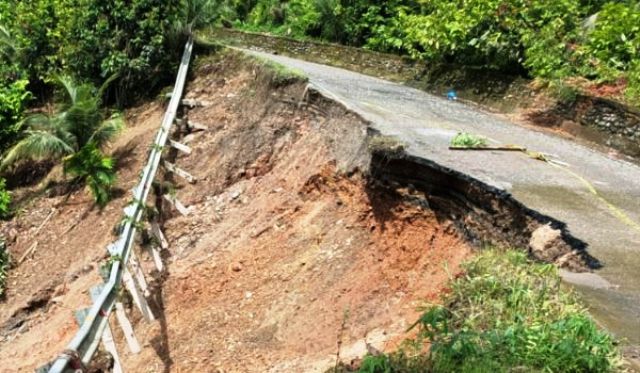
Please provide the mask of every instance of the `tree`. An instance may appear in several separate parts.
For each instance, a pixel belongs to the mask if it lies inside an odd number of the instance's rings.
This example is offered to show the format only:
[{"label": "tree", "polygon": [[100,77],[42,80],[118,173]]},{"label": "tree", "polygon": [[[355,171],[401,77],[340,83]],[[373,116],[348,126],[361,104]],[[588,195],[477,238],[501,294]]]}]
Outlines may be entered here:
[{"label": "tree", "polygon": [[63,89],[65,98],[54,115],[36,114],[25,118],[20,124],[24,132],[24,137],[8,150],[0,164],[0,170],[26,160],[62,160],[65,172],[88,184],[98,204],[103,205],[108,201],[108,192],[115,179],[112,160],[108,157],[103,156],[101,150],[124,126],[123,118],[119,114],[107,115],[106,111],[100,108],[100,98],[108,82],[98,91],[90,84],[78,84],[69,77],[58,77],[57,81]]}]

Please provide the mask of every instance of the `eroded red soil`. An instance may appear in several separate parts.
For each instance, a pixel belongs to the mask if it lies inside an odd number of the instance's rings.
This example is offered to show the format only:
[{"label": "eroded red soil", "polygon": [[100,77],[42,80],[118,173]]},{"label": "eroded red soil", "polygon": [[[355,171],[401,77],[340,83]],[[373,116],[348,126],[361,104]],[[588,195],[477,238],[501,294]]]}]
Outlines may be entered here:
[{"label": "eroded red soil", "polygon": [[[282,372],[325,371],[338,359],[349,362],[367,353],[367,349],[388,350],[402,342],[407,327],[418,317],[420,305],[436,300],[450,275],[455,274],[461,261],[470,255],[470,247],[459,237],[450,221],[438,220],[419,193],[381,185],[368,173],[367,126],[356,116],[322,98],[305,95],[304,83],[277,85],[273,75],[262,66],[233,55],[202,62],[188,88],[188,97],[209,101],[211,105],[189,111],[189,119],[208,126],[208,130],[187,135],[180,140],[193,148],[191,155],[179,154],[174,162],[199,180],[194,185],[168,174],[164,184],[191,212],[183,217],[167,204],[163,205],[164,229],[171,248],[165,253],[167,272],[151,275],[155,287],[151,301],[159,320],[146,324],[134,308],[130,313],[143,350],[138,356],[129,353],[118,331],[115,335],[127,372]],[[47,306],[34,312],[25,331],[11,333],[0,346],[4,372],[31,369],[57,355],[76,331],[72,310],[90,304],[84,291],[98,283],[96,270],[128,194],[114,202],[101,216],[94,212],[79,218],[90,203],[85,193],[72,197],[83,201],[79,206],[68,201],[37,238],[51,246],[42,246],[29,264],[38,268],[48,268],[23,279],[16,273],[32,273],[26,265],[11,273],[9,298],[0,309],[1,323],[49,279],[62,278]],[[160,122],[158,107],[153,108],[131,129],[138,135],[124,135],[121,140],[138,142],[126,172],[121,177],[124,191],[131,187],[146,156],[146,147]],[[33,214],[59,202],[54,198],[38,198],[25,214]],[[64,276],[90,264],[71,284]],[[57,235],[67,241],[64,246],[43,238]],[[60,234],[79,219],[78,225],[66,234]],[[147,258],[142,264],[150,271],[152,262]],[[57,263],[74,263],[56,271]],[[17,226],[22,235],[27,229]]]}]

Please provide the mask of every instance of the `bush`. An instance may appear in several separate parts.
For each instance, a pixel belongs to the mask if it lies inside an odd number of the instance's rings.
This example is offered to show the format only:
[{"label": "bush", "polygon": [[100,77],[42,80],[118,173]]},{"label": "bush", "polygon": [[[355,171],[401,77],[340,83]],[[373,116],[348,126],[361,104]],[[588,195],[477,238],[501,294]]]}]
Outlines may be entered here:
[{"label": "bush", "polygon": [[104,156],[98,147],[93,143],[89,143],[83,147],[80,151],[65,159],[64,164],[64,172],[69,175],[86,184],[93,196],[95,201],[100,207],[104,207],[110,201],[111,193],[111,189],[115,183],[116,177],[113,158]]},{"label": "bush", "polygon": [[28,81],[24,79],[20,79],[12,81],[8,80],[0,81],[0,154],[3,152],[16,141],[20,132],[19,122],[26,105],[33,95],[27,90]]},{"label": "bush", "polygon": [[259,0],[246,3],[242,11],[236,13],[241,21],[248,21],[242,14],[247,13],[252,29],[269,29],[278,33],[290,32],[295,36],[310,36],[351,45],[362,46],[375,50],[401,53],[432,62],[454,63],[498,70],[502,72],[552,80],[581,76],[601,83],[627,76],[629,83],[627,94],[634,101],[638,94],[636,66],[640,49],[640,5],[635,1],[575,0],[457,0],[451,1],[439,0],[418,2],[405,0],[380,1],[376,0]]},{"label": "bush", "polygon": [[594,76],[603,80],[614,80],[624,71],[629,70],[637,59],[640,51],[640,6],[635,2],[609,2],[603,6],[597,17],[594,29],[589,34],[580,52],[586,59],[583,73]]},{"label": "bush", "polygon": [[0,219],[6,218],[10,215],[11,211],[10,205],[11,201],[11,197],[10,193],[6,189],[6,182],[4,178],[0,178]]},{"label": "bush", "polygon": [[[539,372],[613,372],[620,367],[621,360],[612,337],[597,328],[577,299],[574,293],[561,288],[560,279],[554,266],[531,262],[525,253],[516,251],[503,252],[489,250],[463,265],[464,272],[451,282],[450,293],[443,298],[444,305],[430,307],[414,325],[420,327],[417,339],[405,344],[405,351],[379,356],[366,356],[358,372],[367,373],[408,372]],[[430,344],[429,354],[422,354],[425,340]]]}]

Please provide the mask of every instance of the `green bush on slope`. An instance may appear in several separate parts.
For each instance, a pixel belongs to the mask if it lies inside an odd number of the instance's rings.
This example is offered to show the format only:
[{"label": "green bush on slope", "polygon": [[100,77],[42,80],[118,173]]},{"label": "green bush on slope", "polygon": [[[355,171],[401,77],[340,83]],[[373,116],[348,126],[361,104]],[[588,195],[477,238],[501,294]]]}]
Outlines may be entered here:
[{"label": "green bush on slope", "polygon": [[614,371],[619,367],[620,359],[613,339],[595,325],[573,292],[561,288],[560,279],[554,266],[535,263],[529,260],[525,253],[517,251],[503,252],[489,249],[464,265],[462,274],[452,281],[450,293],[444,297],[443,306],[430,307],[414,325],[419,328],[419,337],[408,345],[418,350],[427,340],[430,344],[430,354],[424,355],[406,353],[413,348],[406,348],[405,352],[365,358],[359,372],[375,373],[392,372],[506,372],[514,370],[528,372],[548,371],[559,372],[603,372]]}]

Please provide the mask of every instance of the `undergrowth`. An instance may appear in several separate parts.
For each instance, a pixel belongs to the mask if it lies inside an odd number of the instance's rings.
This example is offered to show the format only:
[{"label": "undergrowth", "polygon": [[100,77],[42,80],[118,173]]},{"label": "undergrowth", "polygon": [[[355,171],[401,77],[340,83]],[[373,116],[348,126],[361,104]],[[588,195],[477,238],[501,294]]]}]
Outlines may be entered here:
[{"label": "undergrowth", "polygon": [[[366,373],[411,372],[610,372],[620,369],[621,359],[613,338],[597,327],[573,292],[561,287],[561,280],[554,265],[533,263],[524,252],[488,250],[463,265],[463,273],[450,282],[450,290],[443,300],[443,305],[429,307],[412,327],[419,329],[418,338],[406,342],[402,350],[393,354],[366,357],[357,371]],[[427,343],[430,347],[427,354],[419,353]]]}]

